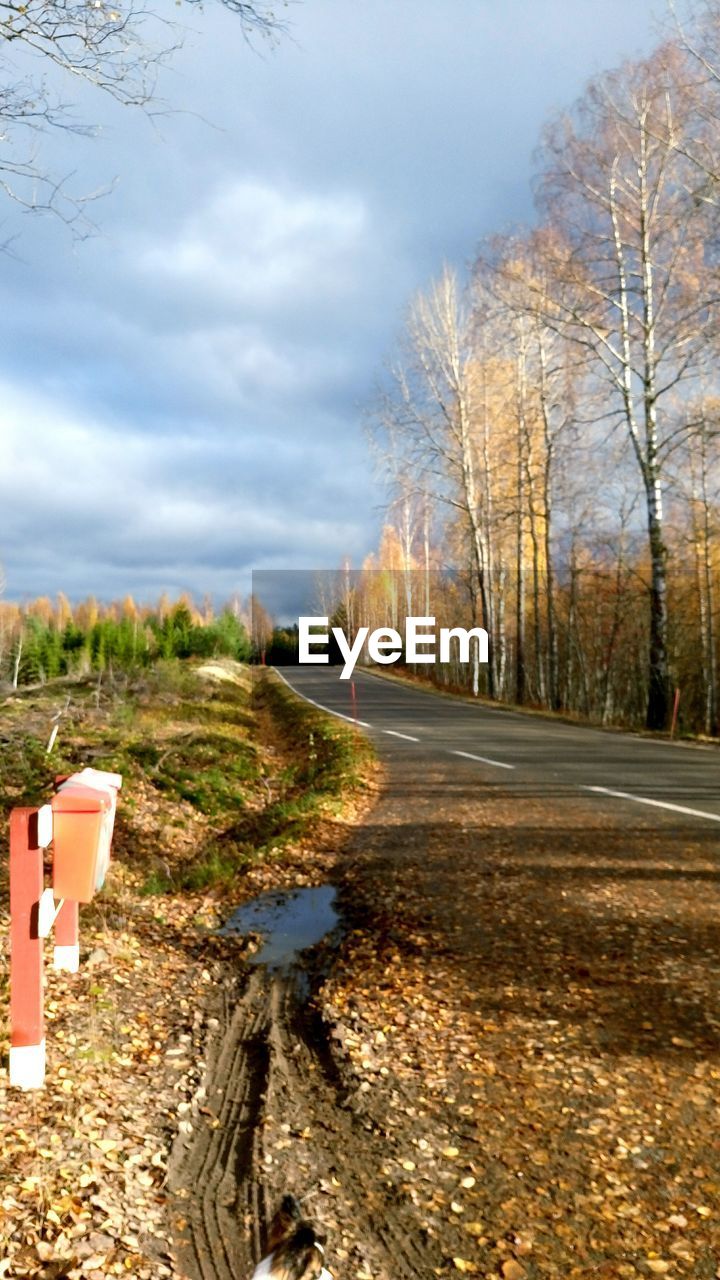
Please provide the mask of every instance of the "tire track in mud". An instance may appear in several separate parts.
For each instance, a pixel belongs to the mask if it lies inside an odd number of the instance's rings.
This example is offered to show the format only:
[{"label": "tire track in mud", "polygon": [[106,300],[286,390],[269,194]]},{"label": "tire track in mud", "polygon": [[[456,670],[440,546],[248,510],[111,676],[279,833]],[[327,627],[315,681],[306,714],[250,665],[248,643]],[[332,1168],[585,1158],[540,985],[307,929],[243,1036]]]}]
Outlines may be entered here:
[{"label": "tire track in mud", "polygon": [[[238,1212],[241,1188],[251,1186],[251,1172],[258,1160],[259,1121],[269,1073],[268,1023],[269,1009],[263,976],[254,971],[244,992],[232,1010],[232,988],[224,990],[219,1030],[211,1046],[204,1082],[194,1101],[191,1134],[181,1132],[175,1144],[170,1163],[170,1184],[177,1202],[177,1214],[186,1224],[176,1245],[179,1259],[189,1275],[201,1280],[232,1280],[251,1271],[251,1256]],[[265,1213],[258,1194],[253,1194],[251,1208],[258,1224]]]},{"label": "tire track in mud", "polygon": [[[425,1243],[411,1204],[391,1199],[381,1170],[388,1157],[387,1141],[355,1107],[342,1084],[324,1026],[299,997],[292,974],[268,974],[258,966],[234,1001],[232,987],[224,992],[218,1030],[209,1051],[204,1082],[195,1099],[191,1131],[178,1135],[170,1166],[170,1185],[174,1198],[174,1217],[184,1222],[175,1243],[178,1260],[191,1280],[247,1280],[262,1254],[267,1222],[281,1196],[288,1191],[305,1198],[304,1210],[328,1236],[327,1264],[335,1280],[350,1280],[364,1275],[373,1280],[419,1280],[433,1276],[440,1259]],[[340,1238],[346,1247],[335,1252]]]}]

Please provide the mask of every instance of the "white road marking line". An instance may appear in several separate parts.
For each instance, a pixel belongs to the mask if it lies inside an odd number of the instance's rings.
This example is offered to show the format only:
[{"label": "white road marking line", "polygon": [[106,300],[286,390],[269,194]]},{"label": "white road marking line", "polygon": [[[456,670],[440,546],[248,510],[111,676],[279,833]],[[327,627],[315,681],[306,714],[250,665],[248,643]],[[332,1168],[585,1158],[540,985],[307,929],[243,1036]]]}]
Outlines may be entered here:
[{"label": "white road marking line", "polygon": [[580,789],[633,801],[637,803],[668,810],[691,816],[696,816],[720,823],[720,815],[684,806],[652,799],[599,786],[582,785]]},{"label": "white road marking line", "polygon": [[384,729],[383,732],[392,736],[413,742],[418,742],[421,740],[416,737],[413,737],[409,735],[396,731]]},{"label": "white road marking line", "polygon": [[329,714],[342,719],[354,725],[370,729],[372,727],[369,723],[341,713],[322,704],[309,697],[295,688],[279,670],[278,668],[274,668],[275,672],[292,691],[301,698],[317,708]]},{"label": "white road marking line", "polygon": [[511,770],[515,769],[515,765],[476,755],[468,752],[457,750],[453,750],[451,753],[464,758],[487,764],[493,766]]}]

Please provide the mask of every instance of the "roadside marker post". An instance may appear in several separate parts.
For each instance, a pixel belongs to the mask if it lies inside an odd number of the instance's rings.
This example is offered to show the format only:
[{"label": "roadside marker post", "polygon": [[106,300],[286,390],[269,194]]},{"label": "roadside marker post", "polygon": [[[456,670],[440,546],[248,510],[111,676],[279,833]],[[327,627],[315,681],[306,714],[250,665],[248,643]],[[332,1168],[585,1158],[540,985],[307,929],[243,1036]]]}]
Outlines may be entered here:
[{"label": "roadside marker post", "polygon": [[[45,1044],[43,942],[55,928],[54,969],[74,973],[79,969],[79,901],[90,902],[103,883],[109,862],[117,794],[122,784],[122,776],[88,768],[69,778],[58,779],[58,789],[51,805],[14,809],[10,815],[10,1051],[9,1074],[11,1086],[26,1090],[42,1088],[45,1080],[46,1054]],[[53,888],[44,888],[44,852],[52,843]]]},{"label": "roadside marker post", "polygon": [[675,691],[670,734],[671,741],[674,737],[677,725],[680,697],[680,688],[676,687]]},{"label": "roadside marker post", "polygon": [[79,969],[79,903],[65,900],[59,911],[55,923],[55,936],[53,960],[53,966],[54,970],[77,973]]},{"label": "roadside marker post", "polygon": [[88,904],[102,886],[109,863],[117,794],[123,782],[120,775],[92,769],[86,769],[58,781],[56,792],[52,799],[53,845],[53,890],[56,898]]},{"label": "roadside marker post", "polygon": [[11,956],[10,1001],[11,1037],[9,1072],[11,1085],[24,1089],[42,1088],[45,1077],[45,1039],[43,993],[43,941],[38,932],[39,901],[43,890],[43,869],[44,851],[37,841],[37,809],[19,808],[12,811],[10,817],[10,909],[11,919],[10,938]]}]

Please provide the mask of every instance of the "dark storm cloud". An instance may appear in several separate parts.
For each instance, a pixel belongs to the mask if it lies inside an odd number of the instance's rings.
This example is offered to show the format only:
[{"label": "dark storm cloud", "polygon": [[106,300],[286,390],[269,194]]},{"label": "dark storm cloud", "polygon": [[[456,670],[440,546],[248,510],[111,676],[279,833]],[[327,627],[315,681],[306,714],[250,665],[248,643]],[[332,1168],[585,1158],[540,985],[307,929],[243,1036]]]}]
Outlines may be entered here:
[{"label": "dark storm cloud", "polygon": [[51,591],[152,594],[165,587],[226,595],[239,586],[248,591],[250,566],[334,565],[349,555],[358,564],[375,543],[379,501],[361,429],[363,410],[410,295],[450,260],[462,267],[483,235],[531,217],[530,156],[546,113],[571,101],[589,74],[652,43],[651,3],[583,0],[454,0],[452,7],[425,0],[309,0],[291,10],[293,34],[262,58],[248,51],[229,13],[209,8],[162,81],[162,93],[181,112],[150,123],[83,94],[80,108],[102,126],[96,139],[56,139],[49,161],[90,190],[119,175],[118,187],[96,210],[102,234],[76,248],[57,224],[26,220],[0,275],[0,303],[6,323],[0,361],[4,450],[0,490],[3,518],[0,551],[12,596]]}]

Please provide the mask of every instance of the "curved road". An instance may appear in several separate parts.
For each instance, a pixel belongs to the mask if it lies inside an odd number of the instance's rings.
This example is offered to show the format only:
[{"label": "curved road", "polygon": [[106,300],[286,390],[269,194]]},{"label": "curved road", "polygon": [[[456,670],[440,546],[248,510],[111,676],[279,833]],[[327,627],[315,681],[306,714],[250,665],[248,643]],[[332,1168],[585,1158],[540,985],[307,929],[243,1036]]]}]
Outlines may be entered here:
[{"label": "curved road", "polygon": [[359,724],[374,738],[385,756],[403,755],[417,761],[417,769],[444,761],[456,771],[462,769],[466,780],[475,772],[485,784],[495,779],[506,790],[548,798],[573,794],[604,807],[638,816],[639,805],[659,823],[708,828],[708,824],[720,823],[720,754],[715,747],[689,746],[567,723],[447,697],[357,670],[353,682],[340,680],[338,667],[306,666],[280,669],[277,673],[301,696],[336,715]]}]

